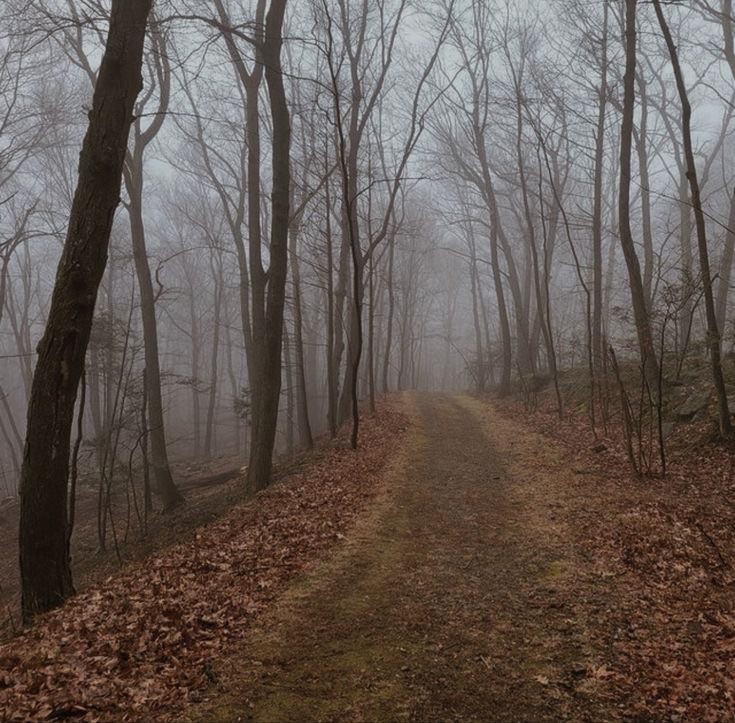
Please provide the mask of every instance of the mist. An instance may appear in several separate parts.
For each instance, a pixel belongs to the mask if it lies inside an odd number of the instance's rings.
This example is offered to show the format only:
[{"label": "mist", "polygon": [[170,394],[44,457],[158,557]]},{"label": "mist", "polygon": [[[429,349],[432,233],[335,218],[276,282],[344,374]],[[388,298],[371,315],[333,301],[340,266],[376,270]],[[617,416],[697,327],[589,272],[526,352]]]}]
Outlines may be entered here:
[{"label": "mist", "polygon": [[[694,465],[693,423],[706,427],[700,442],[730,456],[735,347],[731,294],[735,233],[733,115],[735,68],[731,1],[454,0],[358,2],[354,0],[5,0],[0,9],[0,575],[0,600],[8,613],[2,634],[10,637],[114,571],[187,541],[241,503],[268,511],[274,482],[329,476],[321,455],[348,480],[386,480],[396,454],[419,460],[413,429],[445,452],[425,469],[429,489],[439,468],[449,481],[533,475],[495,466],[527,432],[506,425],[520,418],[532,434],[562,434],[562,443],[608,455],[631,480],[711,477],[704,460]],[[346,484],[343,503],[330,521],[342,540],[371,501]],[[496,715],[463,697],[461,720],[510,720],[511,702]],[[411,509],[417,517],[466,493],[466,487]],[[456,508],[501,509],[504,492]],[[731,545],[712,534],[710,547],[725,561]],[[19,692],[18,716],[40,716]],[[430,718],[453,709],[436,706],[418,709]],[[550,673],[541,671],[534,684],[546,688]],[[723,531],[730,517],[710,511]],[[532,573],[505,585],[531,585]]]}]

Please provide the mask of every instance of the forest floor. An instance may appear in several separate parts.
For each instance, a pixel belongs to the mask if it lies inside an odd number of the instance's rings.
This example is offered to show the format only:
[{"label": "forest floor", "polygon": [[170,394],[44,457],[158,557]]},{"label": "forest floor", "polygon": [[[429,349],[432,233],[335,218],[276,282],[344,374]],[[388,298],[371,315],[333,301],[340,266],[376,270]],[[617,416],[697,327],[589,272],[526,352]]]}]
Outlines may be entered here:
[{"label": "forest floor", "polygon": [[550,452],[548,442],[476,400],[465,397],[414,395],[410,399],[413,428],[382,494],[339,553],[289,593],[253,627],[244,640],[238,657],[228,661],[217,694],[188,715],[194,721],[559,721],[604,721],[622,718],[621,693],[611,682],[608,620],[599,614],[613,605],[610,580],[581,555],[564,516],[580,503],[572,497],[561,459]]},{"label": "forest floor", "polygon": [[[675,471],[669,480],[630,480],[623,455],[611,441],[592,448],[581,423],[463,396],[406,394],[365,424],[362,449],[330,448],[257,498],[197,531],[193,538],[87,590],[0,650],[0,720],[32,719],[236,721],[268,723],[435,721],[625,721],[678,723],[733,720],[735,628],[729,534],[735,526],[721,486],[692,485],[693,475]],[[697,471],[711,469],[718,452],[707,446],[710,468],[689,449],[686,457]]]},{"label": "forest floor", "polygon": [[[114,527],[107,521],[106,550],[100,551],[98,524],[98,490],[90,484],[81,484],[77,493],[75,526],[71,549],[75,587],[79,592],[120,571],[124,566],[147,558],[180,540],[195,529],[220,517],[242,498],[242,482],[236,460],[217,458],[206,464],[194,466],[184,463],[176,466],[174,473],[179,487],[185,496],[186,503],[165,516],[156,508],[145,519],[139,503],[138,516],[131,495],[118,494],[111,500],[112,516],[115,521]],[[13,636],[20,626],[20,580],[18,558],[19,503],[16,497],[0,508],[0,642]],[[278,472],[286,473],[302,463],[301,458],[296,464],[282,465]]]},{"label": "forest floor", "polygon": [[[81,719],[88,721],[146,721],[179,719],[182,708],[201,700],[228,656],[233,654],[248,627],[294,582],[344,541],[347,532],[379,491],[384,470],[400,446],[407,428],[406,416],[384,403],[376,416],[366,415],[361,426],[361,447],[356,453],[348,448],[345,434],[288,464],[281,464],[272,485],[254,497],[244,498],[240,479],[238,497],[229,484],[214,494],[215,500],[188,499],[189,513],[184,509],[158,520],[148,556],[142,548],[126,549],[127,563],[102,580],[91,583],[60,608],[38,618],[33,625],[0,646],[0,722]],[[215,519],[204,525],[206,515],[215,515]]]}]

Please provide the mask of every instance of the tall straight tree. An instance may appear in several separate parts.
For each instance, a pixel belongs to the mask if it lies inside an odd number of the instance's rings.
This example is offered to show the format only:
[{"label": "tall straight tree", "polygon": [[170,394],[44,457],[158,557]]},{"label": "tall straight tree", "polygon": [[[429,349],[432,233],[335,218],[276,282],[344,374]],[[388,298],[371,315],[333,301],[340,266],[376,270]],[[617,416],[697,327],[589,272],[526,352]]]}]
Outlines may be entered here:
[{"label": "tall straight tree", "polygon": [[[287,272],[290,195],[290,115],[286,97],[281,61],[282,33],[286,0],[272,0],[265,21],[265,33],[261,51],[269,97],[272,126],[272,159],[271,228],[269,253],[270,261],[267,272],[261,266],[252,274],[253,304],[253,347],[255,376],[253,383],[257,388],[253,413],[258,422],[254,426],[247,480],[250,490],[260,490],[270,482],[277,423],[282,371],[281,363],[283,321]],[[257,264],[262,264],[258,255]]]},{"label": "tall straight tree", "polygon": [[69,469],[70,437],[79,382],[82,375],[98,288],[105,268],[114,213],[119,203],[122,172],[135,100],[142,87],[141,71],[146,27],[152,0],[112,0],[109,29],[79,162],[79,174],[62,256],[58,267],[47,324],[38,349],[38,357],[31,390],[21,479],[20,556],[23,619],[28,622],[34,615],[59,605],[73,590],[68,541],[67,481]]},{"label": "tall straight tree", "polygon": [[609,17],[608,4],[603,2],[603,24],[599,43],[600,63],[600,78],[597,93],[598,110],[595,137],[595,142],[592,223],[593,263],[593,299],[592,344],[594,359],[594,371],[596,385],[602,379],[604,350],[603,346],[603,264],[602,260],[603,246],[603,179],[605,159],[605,124],[608,94],[608,39]]}]

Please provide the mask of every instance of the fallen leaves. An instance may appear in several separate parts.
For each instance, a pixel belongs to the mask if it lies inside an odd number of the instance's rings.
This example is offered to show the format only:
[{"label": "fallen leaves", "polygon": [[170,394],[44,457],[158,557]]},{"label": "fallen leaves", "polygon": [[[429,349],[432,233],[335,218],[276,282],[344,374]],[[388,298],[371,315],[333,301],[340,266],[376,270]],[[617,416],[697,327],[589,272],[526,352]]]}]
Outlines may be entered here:
[{"label": "fallen leaves", "polygon": [[624,447],[612,425],[608,439],[594,440],[584,414],[559,420],[551,407],[530,413],[513,404],[495,405],[524,425],[554,439],[561,452],[557,464],[576,473],[569,478],[577,504],[563,512],[566,523],[576,532],[579,548],[592,563],[600,585],[612,599],[598,614],[591,631],[611,653],[611,659],[589,668],[587,679],[612,681],[628,700],[624,713],[637,720],[720,721],[735,718],[735,568],[735,449],[714,442],[707,422],[692,423],[669,443],[669,474],[666,479],[631,477]]},{"label": "fallen leaves", "polygon": [[358,452],[333,448],[304,471],[270,487],[250,503],[239,505],[224,517],[197,531],[192,538],[73,598],[64,607],[43,617],[31,628],[0,648],[0,719],[4,721],[78,719],[89,721],[145,721],[165,719],[182,705],[201,697],[201,691],[218,679],[217,664],[233,648],[255,616],[281,593],[289,581],[341,540],[351,524],[377,490],[381,472],[407,427],[406,417],[394,411],[384,408],[378,418],[365,420]]}]

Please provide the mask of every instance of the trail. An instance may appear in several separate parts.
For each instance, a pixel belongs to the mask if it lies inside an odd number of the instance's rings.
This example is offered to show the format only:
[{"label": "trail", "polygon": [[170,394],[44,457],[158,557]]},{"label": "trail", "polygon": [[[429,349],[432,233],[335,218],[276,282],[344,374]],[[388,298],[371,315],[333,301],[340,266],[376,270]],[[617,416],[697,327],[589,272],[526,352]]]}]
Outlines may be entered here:
[{"label": "trail", "polygon": [[195,720],[300,721],[601,721],[619,718],[602,674],[604,653],[594,639],[595,613],[606,605],[604,584],[597,581],[577,555],[558,510],[559,496],[550,492],[548,476],[534,472],[534,456],[541,451],[509,430],[480,403],[469,398],[418,394],[407,398],[416,427],[400,460],[395,463],[383,496],[337,556],[298,583],[245,640],[241,657],[230,662],[215,699],[194,711]]}]

